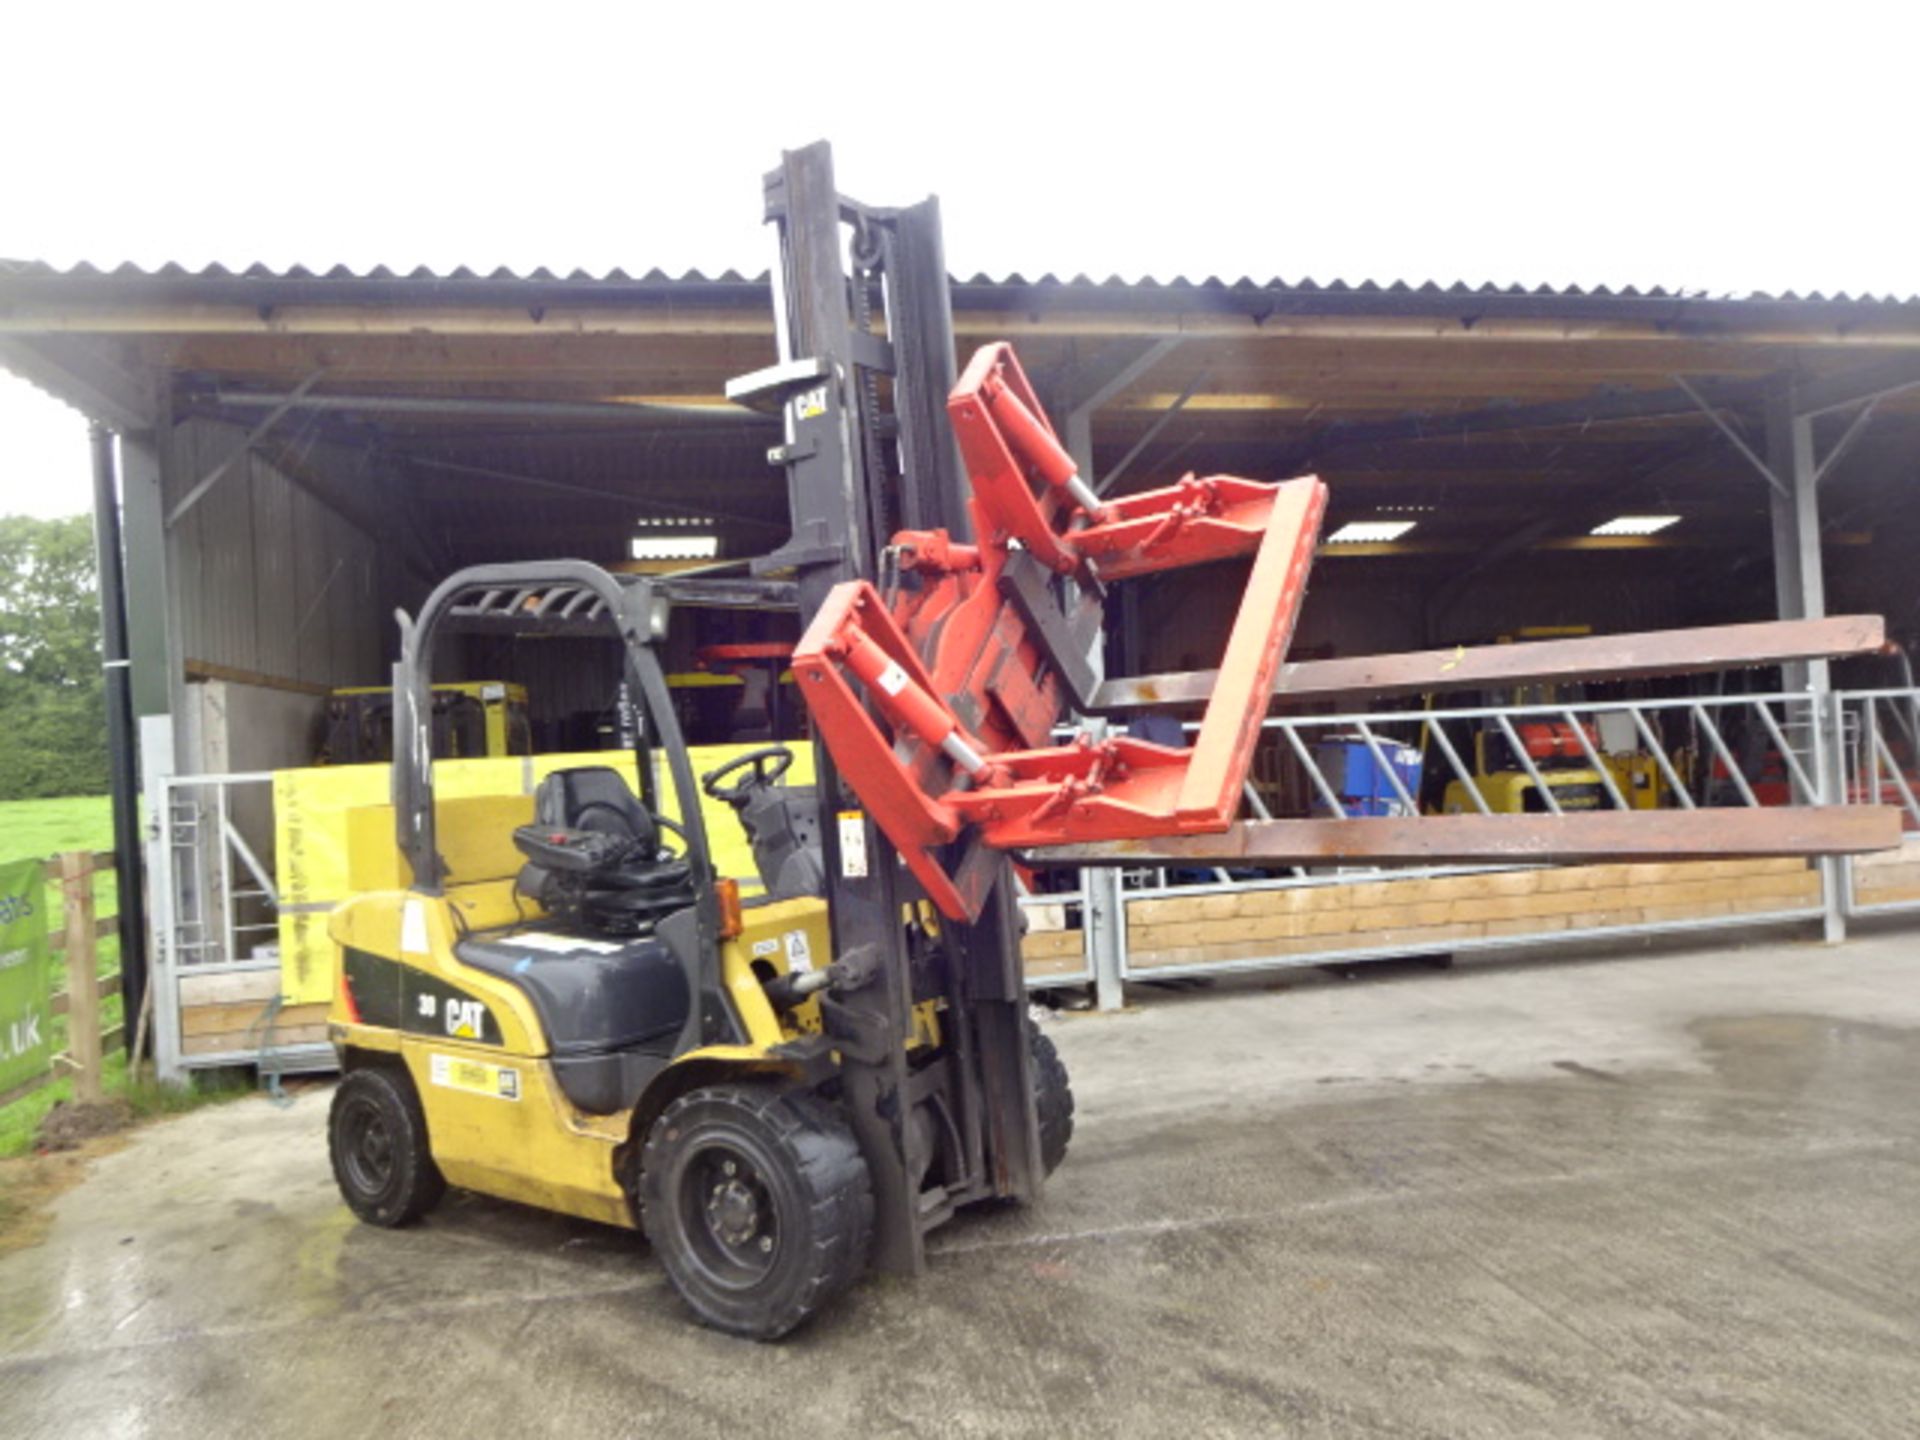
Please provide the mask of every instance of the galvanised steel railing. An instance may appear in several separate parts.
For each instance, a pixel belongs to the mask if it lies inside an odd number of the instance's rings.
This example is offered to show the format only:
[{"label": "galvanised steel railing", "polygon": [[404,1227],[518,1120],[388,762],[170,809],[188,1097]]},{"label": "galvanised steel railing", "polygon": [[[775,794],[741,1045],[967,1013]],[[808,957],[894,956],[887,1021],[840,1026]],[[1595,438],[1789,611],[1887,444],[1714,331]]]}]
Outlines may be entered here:
[{"label": "galvanised steel railing", "polygon": [[[1835,692],[1833,733],[1842,804],[1887,804],[1900,808],[1908,838],[1899,854],[1846,860],[1842,893],[1845,913],[1848,917],[1920,912],[1920,688],[1887,688]],[[1886,874],[1885,863],[1900,867],[1903,883],[1876,886],[1872,881]]]},{"label": "galvanised steel railing", "polygon": [[[1318,815],[1389,814],[1415,816],[1440,808],[1489,816],[1514,807],[1555,815],[1577,809],[1746,808],[1837,803],[1855,786],[1843,785],[1838,707],[1803,692],[1542,703],[1528,705],[1433,707],[1268,717],[1265,724],[1284,775],[1263,794],[1250,787],[1249,804],[1264,818],[1279,800]],[[1108,874],[1121,895],[1109,921],[1097,905],[1086,906],[1087,947],[1104,1004],[1118,1003],[1119,982],[1367,960],[1408,954],[1407,943],[1281,951],[1272,955],[1135,966],[1128,952],[1127,909],[1145,900],[1434,879],[1540,868],[1517,864],[1205,870],[1161,866]],[[1847,879],[1841,863],[1822,859],[1819,899],[1720,915],[1449,939],[1449,952],[1835,917]],[[1343,794],[1324,747],[1331,740],[1364,751],[1373,766],[1365,794]],[[1904,735],[1920,738],[1920,691],[1876,693],[1876,698],[1905,705]],[[1875,757],[1886,773],[1892,762],[1869,717],[1856,750]],[[1496,742],[1498,765],[1476,766],[1476,735]],[[1395,753],[1404,747],[1421,752],[1418,781]],[[1101,872],[1084,871],[1080,889],[1091,896]],[[1544,725],[1552,757],[1537,755]],[[1508,776],[1500,787],[1491,783],[1495,771]]]}]

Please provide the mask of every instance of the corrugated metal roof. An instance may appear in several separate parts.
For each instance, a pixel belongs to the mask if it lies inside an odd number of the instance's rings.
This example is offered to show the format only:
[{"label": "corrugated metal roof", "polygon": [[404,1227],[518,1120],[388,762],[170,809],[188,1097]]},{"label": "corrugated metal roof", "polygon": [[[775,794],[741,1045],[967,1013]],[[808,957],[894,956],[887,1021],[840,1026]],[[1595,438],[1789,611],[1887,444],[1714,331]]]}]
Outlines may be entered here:
[{"label": "corrugated metal roof", "polygon": [[766,271],[749,277],[731,269],[710,277],[695,269],[673,276],[656,268],[636,275],[618,267],[598,274],[578,269],[561,275],[542,266],[524,273],[504,266],[483,272],[463,265],[444,272],[423,265],[404,271],[381,265],[360,272],[341,264],[320,271],[300,264],[278,270],[259,262],[236,270],[217,262],[194,270],[173,261],[151,269],[130,261],[103,267],[84,260],[63,268],[44,261],[0,258],[0,277],[41,278],[108,278],[120,280],[227,280],[446,283],[485,281],[531,284],[620,284],[624,285],[767,284]]},{"label": "corrugated metal roof", "polygon": [[[981,273],[952,279],[961,291],[1043,290],[1097,292],[1137,297],[1201,294],[1339,299],[1442,301],[1495,300],[1703,304],[1837,305],[1875,307],[1920,307],[1920,297],[1813,291],[1802,292],[1718,294],[1661,287],[1512,285],[1334,279],[1330,281],[1176,276],[1169,279],[1043,275],[1029,277],[1016,271],[999,277]],[[320,270],[301,265],[278,269],[259,263],[236,269],[217,263],[194,269],[173,262],[150,269],[130,262],[104,267],[83,261],[63,268],[43,261],[0,258],[0,287],[9,281],[98,282],[137,287],[159,281],[218,287],[239,284],[290,286],[524,287],[609,290],[718,289],[765,290],[767,272],[747,275],[731,268],[711,275],[695,268],[674,275],[657,268],[637,273],[618,267],[598,272],[576,269],[563,273],[541,267],[525,272],[502,266],[487,271],[466,266],[440,271],[424,265],[401,271],[382,265],[359,271],[343,264]]]}]

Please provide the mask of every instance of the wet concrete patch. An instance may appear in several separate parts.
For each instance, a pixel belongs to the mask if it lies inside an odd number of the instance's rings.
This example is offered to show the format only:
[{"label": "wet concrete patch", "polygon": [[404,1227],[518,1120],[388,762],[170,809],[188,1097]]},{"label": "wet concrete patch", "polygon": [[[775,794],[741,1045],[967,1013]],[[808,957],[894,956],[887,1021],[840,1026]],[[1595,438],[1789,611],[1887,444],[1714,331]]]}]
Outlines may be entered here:
[{"label": "wet concrete patch", "polygon": [[1097,1435],[1882,1436],[1907,1433],[1920,1378],[1920,1122],[1907,1102],[1920,1071],[1909,947],[1741,954],[1736,979],[1718,957],[1562,967],[1547,975],[1455,973],[1276,993],[1187,995],[1118,1020],[1076,1017],[1052,1028],[1080,1088],[1082,1127],[1041,1208],[981,1213],[937,1233],[924,1278],[877,1277],[789,1344],[759,1348],[693,1328],[636,1236],[459,1195],[413,1232],[357,1226],[332,1194],[321,1136],[322,1095],[284,1112],[248,1101],[140,1136],[64,1200],[47,1244],[0,1262],[0,1376],[10,1436],[234,1434],[349,1437],[471,1430],[736,1436],[749,1417],[777,1416],[787,1434]]}]

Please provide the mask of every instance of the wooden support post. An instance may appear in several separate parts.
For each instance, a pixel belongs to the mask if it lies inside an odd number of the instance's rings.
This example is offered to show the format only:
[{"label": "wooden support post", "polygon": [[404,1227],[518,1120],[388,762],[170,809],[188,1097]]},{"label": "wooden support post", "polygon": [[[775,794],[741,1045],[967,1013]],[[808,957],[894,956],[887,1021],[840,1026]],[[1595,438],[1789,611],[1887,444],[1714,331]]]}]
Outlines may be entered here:
[{"label": "wooden support post", "polygon": [[94,857],[86,852],[70,852],[60,855],[59,870],[65,909],[65,958],[67,967],[68,1023],[68,1054],[75,1068],[75,1098],[83,1103],[102,1100],[102,1056],[93,887]]}]

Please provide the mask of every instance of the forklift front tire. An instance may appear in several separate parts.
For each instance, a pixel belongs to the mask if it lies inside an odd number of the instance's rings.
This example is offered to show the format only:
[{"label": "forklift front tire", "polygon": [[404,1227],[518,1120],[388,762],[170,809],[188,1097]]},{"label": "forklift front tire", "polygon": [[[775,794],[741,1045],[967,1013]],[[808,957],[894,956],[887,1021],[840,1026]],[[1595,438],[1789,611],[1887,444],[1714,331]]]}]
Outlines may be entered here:
[{"label": "forklift front tire", "polygon": [[1039,1132],[1043,1174],[1050,1177],[1065,1157],[1074,1129],[1074,1101],[1066,1068],[1053,1042],[1029,1015],[1026,1024],[1032,1062],[1034,1099]]},{"label": "forklift front tire", "polygon": [[699,1087],[674,1101],[654,1123],[643,1150],[640,1191],[643,1227],[677,1291],[707,1325],[758,1341],[778,1338],[799,1325],[860,1277],[869,1262],[874,1208],[869,1170],[849,1129],[835,1109],[817,1096],[750,1084]]},{"label": "forklift front tire", "polygon": [[441,1199],[447,1186],[430,1153],[424,1116],[412,1080],[404,1073],[379,1067],[350,1070],[336,1089],[329,1116],[329,1149],[336,1182],[348,1207],[364,1222],[388,1228],[403,1226],[420,1218]]}]

